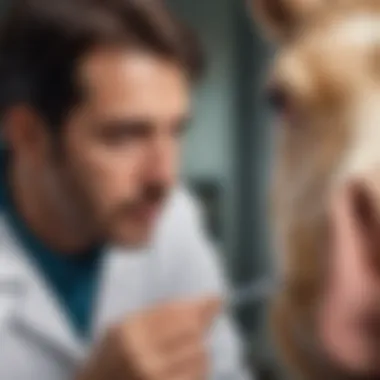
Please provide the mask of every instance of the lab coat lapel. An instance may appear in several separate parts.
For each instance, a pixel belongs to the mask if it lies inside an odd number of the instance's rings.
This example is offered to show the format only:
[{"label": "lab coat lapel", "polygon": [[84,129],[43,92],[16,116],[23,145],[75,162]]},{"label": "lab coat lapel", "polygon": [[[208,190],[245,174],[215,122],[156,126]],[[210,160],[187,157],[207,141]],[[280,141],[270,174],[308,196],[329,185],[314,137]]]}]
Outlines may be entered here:
[{"label": "lab coat lapel", "polygon": [[11,325],[27,338],[33,338],[35,342],[40,343],[66,356],[70,359],[77,360],[84,354],[84,347],[75,336],[73,331],[57,299],[38,272],[29,260],[22,247],[18,242],[11,228],[4,219],[0,219],[0,299],[6,295],[7,299],[12,298],[12,304]]},{"label": "lab coat lapel", "polygon": [[154,271],[152,267],[154,264],[151,249],[129,249],[117,247],[111,247],[107,253],[103,270],[103,280],[100,288],[97,312],[97,317],[95,323],[95,338],[99,338],[106,329],[114,323],[123,321],[128,315],[154,303],[155,297],[154,284]]},{"label": "lab coat lapel", "polygon": [[[85,343],[79,340],[74,333],[63,309],[54,295],[25,253],[13,231],[4,218],[0,214],[0,329],[2,321],[2,310],[3,300],[11,295],[12,311],[11,324],[27,337],[31,337],[42,344],[64,355],[70,360],[80,361],[88,354],[90,345],[96,340],[102,337],[106,329],[114,323],[125,320],[128,315],[137,311],[151,306],[159,300],[161,292],[156,256],[157,251],[153,253],[153,243],[149,248],[138,249],[131,249],[113,246],[107,248],[104,257],[97,300],[95,306],[92,333],[92,339]],[[9,314],[7,309],[4,313]]]},{"label": "lab coat lapel", "polygon": [[172,208],[166,207],[157,222],[149,242],[146,247],[136,249],[120,246],[111,246],[106,253],[102,279],[99,294],[99,299],[94,327],[95,339],[101,337],[105,330],[113,324],[124,321],[133,313],[151,308],[155,305],[164,303],[169,300],[172,289],[165,280],[165,274],[170,266],[165,257],[168,250],[167,243],[172,238],[168,214]]}]

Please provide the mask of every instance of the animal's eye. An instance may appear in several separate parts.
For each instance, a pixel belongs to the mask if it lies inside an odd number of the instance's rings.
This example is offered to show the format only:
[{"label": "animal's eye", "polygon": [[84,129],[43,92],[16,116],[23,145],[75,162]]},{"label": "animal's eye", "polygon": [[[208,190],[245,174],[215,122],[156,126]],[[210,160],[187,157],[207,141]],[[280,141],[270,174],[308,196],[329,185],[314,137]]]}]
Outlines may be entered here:
[{"label": "animal's eye", "polygon": [[279,113],[283,113],[287,111],[289,107],[290,103],[289,97],[287,93],[282,87],[276,86],[271,86],[266,92],[266,100],[269,105],[275,112]]}]

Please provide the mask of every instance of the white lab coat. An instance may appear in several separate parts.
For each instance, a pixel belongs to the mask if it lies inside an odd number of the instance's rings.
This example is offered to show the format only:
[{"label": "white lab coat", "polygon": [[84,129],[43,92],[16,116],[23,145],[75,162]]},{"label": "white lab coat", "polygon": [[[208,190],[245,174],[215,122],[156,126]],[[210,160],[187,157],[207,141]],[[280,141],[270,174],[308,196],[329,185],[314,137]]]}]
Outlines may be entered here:
[{"label": "white lab coat", "polygon": [[[89,354],[96,340],[100,339],[106,328],[116,321],[122,320],[132,313],[148,308],[155,304],[186,297],[224,292],[223,279],[211,248],[203,232],[197,209],[191,197],[183,190],[178,190],[171,198],[158,224],[153,243],[149,248],[137,252],[122,247],[109,247],[106,257],[95,314],[92,337],[92,342],[81,342],[74,334],[59,302],[29,260],[16,236],[7,222],[4,215],[0,215],[0,380],[74,380],[76,371]],[[247,379],[247,375],[240,363],[241,354],[238,341],[228,316],[222,314],[216,321],[210,333],[209,345],[211,358],[211,369],[209,379],[218,380],[236,380]]]}]

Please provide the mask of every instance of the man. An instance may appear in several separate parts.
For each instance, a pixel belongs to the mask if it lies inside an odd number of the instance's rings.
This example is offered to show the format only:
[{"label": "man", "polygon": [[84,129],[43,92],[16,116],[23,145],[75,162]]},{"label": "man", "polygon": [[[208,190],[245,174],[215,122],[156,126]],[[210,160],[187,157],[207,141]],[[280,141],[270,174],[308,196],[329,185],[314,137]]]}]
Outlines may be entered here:
[{"label": "man", "polygon": [[44,379],[49,380],[152,380],[245,379],[237,340],[228,316],[222,312],[220,301],[224,286],[212,249],[204,234],[195,204],[186,192],[177,186],[180,137],[189,115],[189,91],[199,72],[197,47],[188,31],[165,8],[159,0],[27,0],[16,3],[7,18],[0,43],[0,57],[2,125],[6,148],[1,157],[0,287],[0,378],[6,380]]}]

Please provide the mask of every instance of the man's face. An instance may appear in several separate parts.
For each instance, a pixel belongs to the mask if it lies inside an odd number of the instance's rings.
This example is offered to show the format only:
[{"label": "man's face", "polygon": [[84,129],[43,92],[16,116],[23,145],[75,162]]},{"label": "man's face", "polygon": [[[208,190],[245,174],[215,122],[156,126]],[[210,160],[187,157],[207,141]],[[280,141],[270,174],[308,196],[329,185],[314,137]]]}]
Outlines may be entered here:
[{"label": "man's face", "polygon": [[183,71],[175,65],[156,56],[138,52],[98,50],[85,58],[80,66],[79,78],[82,86],[85,90],[83,102],[67,117],[67,123],[63,127],[63,173],[59,173],[65,180],[71,190],[70,196],[75,198],[76,204],[87,217],[87,223],[95,223],[97,230],[106,238],[121,244],[140,244],[145,242],[162,204],[176,180],[179,161],[180,136],[189,112],[189,83]]}]

